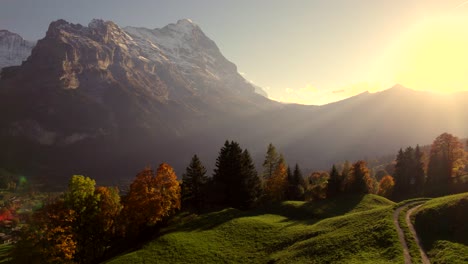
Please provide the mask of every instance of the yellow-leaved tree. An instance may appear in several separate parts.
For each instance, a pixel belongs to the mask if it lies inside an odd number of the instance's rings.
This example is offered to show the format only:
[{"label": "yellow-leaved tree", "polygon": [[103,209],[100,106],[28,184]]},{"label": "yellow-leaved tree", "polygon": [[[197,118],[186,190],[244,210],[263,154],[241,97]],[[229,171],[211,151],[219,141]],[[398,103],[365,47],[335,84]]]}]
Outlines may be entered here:
[{"label": "yellow-leaved tree", "polygon": [[125,221],[125,234],[132,236],[137,235],[146,227],[155,225],[165,217],[169,216],[175,211],[180,208],[180,186],[176,176],[172,167],[165,163],[159,166],[156,174],[152,169],[146,168],[138,174],[130,186],[128,193],[123,200],[122,216]]},{"label": "yellow-leaved tree", "polygon": [[378,188],[378,192],[377,194],[384,197],[390,198],[392,194],[395,184],[394,178],[392,177],[393,176],[387,175],[383,177],[379,183]]},{"label": "yellow-leaved tree", "polygon": [[266,198],[270,201],[281,201],[285,200],[286,196],[286,191],[288,186],[287,175],[287,171],[286,164],[282,158],[277,165],[271,177],[270,177],[265,180],[265,192]]}]

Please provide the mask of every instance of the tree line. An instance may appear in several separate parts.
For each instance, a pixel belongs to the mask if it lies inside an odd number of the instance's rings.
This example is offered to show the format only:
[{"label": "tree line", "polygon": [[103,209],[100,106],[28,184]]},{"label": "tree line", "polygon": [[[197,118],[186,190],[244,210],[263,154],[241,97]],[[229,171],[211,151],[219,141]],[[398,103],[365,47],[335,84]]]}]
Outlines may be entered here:
[{"label": "tree line", "polygon": [[165,163],[161,164],[156,171],[148,167],[139,172],[131,184],[127,193],[122,195],[116,187],[97,187],[93,179],[80,175],[71,176],[67,190],[61,195],[48,199],[42,208],[29,217],[27,227],[22,230],[23,236],[15,247],[14,254],[15,263],[92,263],[99,262],[125,249],[130,244],[151,238],[178,210],[200,213],[229,207],[246,210],[262,205],[289,200],[312,201],[331,198],[342,195],[367,194],[377,194],[396,200],[425,195],[439,195],[457,192],[468,191],[468,174],[465,167],[467,163],[465,145],[457,138],[445,132],[434,140],[428,158],[419,146],[400,149],[394,163],[390,166],[393,176],[385,172],[374,174],[365,161],[347,162],[332,166],[329,171],[316,171],[304,177],[299,165],[288,166],[283,155],[270,143],[267,148],[261,172],[258,174],[248,149],[243,149],[236,141],[226,141],[219,152],[213,174],[209,176],[205,167],[197,155],[192,156],[180,183],[171,166]]},{"label": "tree line", "polygon": [[150,235],[162,224],[180,208],[180,185],[172,167],[163,162],[156,171],[148,167],[137,174],[125,195],[121,196],[118,189],[114,187],[96,187],[96,183],[93,179],[80,175],[75,175],[71,177],[66,191],[61,195],[49,199],[41,209],[33,213],[27,220],[27,225],[22,231],[22,237],[13,250],[13,263],[98,263],[112,255],[124,250],[134,242],[138,242]]}]

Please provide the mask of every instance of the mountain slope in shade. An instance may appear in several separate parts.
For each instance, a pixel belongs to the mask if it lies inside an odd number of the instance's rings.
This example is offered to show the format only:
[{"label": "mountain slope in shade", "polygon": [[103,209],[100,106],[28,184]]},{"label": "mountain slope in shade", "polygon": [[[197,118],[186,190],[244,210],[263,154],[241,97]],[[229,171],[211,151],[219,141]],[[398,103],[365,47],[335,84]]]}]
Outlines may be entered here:
[{"label": "mountain slope in shade", "polygon": [[12,66],[16,66],[21,64],[31,53],[31,51],[34,46],[34,42],[27,41],[17,34],[11,32],[7,30],[0,30],[0,69],[5,67]]},{"label": "mountain slope in shade", "polygon": [[[239,75],[235,65],[224,58],[214,43],[194,24],[187,20],[183,20],[159,30],[135,29],[128,33],[110,21],[94,20],[87,26],[69,23],[61,19],[51,23],[45,37],[38,42],[27,61],[18,67],[6,68],[0,81],[0,120],[3,125],[0,132],[3,142],[9,151],[2,158],[2,166],[19,167],[34,167],[31,172],[47,169],[68,173],[71,168],[81,168],[85,172],[96,172],[96,167],[103,168],[103,173],[108,174],[110,168],[97,163],[113,164],[122,160],[131,175],[142,166],[161,161],[166,157],[171,160],[183,153],[180,164],[190,155],[186,148],[198,148],[199,142],[191,142],[193,137],[198,136],[211,140],[213,135],[205,133],[206,129],[222,138],[219,129],[230,129],[225,124],[244,119],[252,113],[281,106],[255,93],[253,86]],[[62,160],[57,168],[49,168],[52,159]],[[149,37],[153,35],[159,36],[157,42]],[[32,153],[26,158],[19,153]],[[150,32],[144,37],[141,32]]]},{"label": "mountain slope in shade", "polygon": [[103,181],[112,183],[120,179],[129,179],[144,166],[165,161],[174,166],[180,176],[192,155],[198,153],[208,168],[212,168],[218,151],[226,139],[238,141],[252,153],[257,163],[261,164],[268,142],[275,144],[291,164],[298,162],[304,168],[327,169],[333,162],[371,157],[395,152],[400,148],[409,145],[430,143],[437,135],[445,131],[464,137],[468,131],[467,112],[463,106],[468,99],[467,92],[452,96],[435,96],[429,93],[413,91],[399,86],[379,93],[364,93],[346,100],[323,106],[308,106],[278,103],[255,93],[255,87],[239,74],[235,65],[224,57],[214,42],[206,36],[198,26],[189,20],[181,20],[160,29],[149,29],[129,27],[123,29],[111,21],[93,20],[87,27],[60,20],[51,23],[45,37],[38,41],[29,58],[21,66],[5,68],[0,79],[0,143],[6,151],[0,153],[0,166],[32,175],[56,176],[64,182],[71,174],[86,174]]}]

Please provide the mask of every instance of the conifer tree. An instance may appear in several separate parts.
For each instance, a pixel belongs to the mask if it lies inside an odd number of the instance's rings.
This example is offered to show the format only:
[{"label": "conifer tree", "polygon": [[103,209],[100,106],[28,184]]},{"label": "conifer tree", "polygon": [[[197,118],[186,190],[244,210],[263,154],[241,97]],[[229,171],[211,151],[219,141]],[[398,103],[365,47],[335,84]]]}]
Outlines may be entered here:
[{"label": "conifer tree", "polygon": [[335,197],[340,191],[342,182],[341,180],[341,176],[338,171],[335,165],[333,165],[329,175],[330,175],[328,182],[327,191],[327,198]]},{"label": "conifer tree", "polygon": [[293,174],[292,172],[291,174],[290,168],[288,166],[288,190],[287,199],[290,200],[304,200],[305,186],[305,182],[301,171],[298,164],[296,163]]},{"label": "conifer tree", "polygon": [[414,175],[415,185],[414,191],[418,196],[422,194],[424,187],[426,179],[423,160],[424,158],[424,154],[420,149],[419,145],[417,145],[415,149],[414,156],[414,166],[412,170]]},{"label": "conifer tree", "polygon": [[218,199],[217,199],[220,206],[229,206],[239,208],[239,191],[241,188],[241,182],[239,178],[241,171],[242,150],[237,142],[232,141],[230,142],[226,141],[223,147],[221,148],[220,153],[216,161],[216,167],[214,171],[213,180],[214,186]]},{"label": "conifer tree", "polygon": [[241,209],[247,209],[255,206],[261,194],[261,182],[256,172],[255,167],[248,151],[247,150],[243,151],[237,142],[232,141],[230,142],[226,141],[220,152],[216,162],[216,166],[213,179],[214,190],[218,201],[218,205],[223,206],[228,206]]},{"label": "conifer tree", "polygon": [[199,212],[205,207],[206,199],[206,187],[208,183],[209,179],[206,173],[206,169],[201,162],[197,155],[194,155],[191,160],[190,165],[186,168],[186,172],[182,178],[182,207],[187,209],[193,209]]},{"label": "conifer tree", "polygon": [[240,200],[240,208],[244,209],[248,209],[254,207],[258,204],[259,200],[262,195],[262,183],[260,178],[259,178],[250,154],[246,148],[242,154],[242,162],[240,179],[242,182],[242,187],[240,191],[241,195]]},{"label": "conifer tree", "polygon": [[280,157],[277,152],[275,147],[271,142],[268,146],[267,151],[264,162],[263,163],[263,178],[266,179],[271,178],[277,167],[280,161]]},{"label": "conifer tree", "polygon": [[371,193],[375,193],[374,187],[375,185],[375,179],[371,175],[366,163],[366,162],[361,160],[354,163],[349,174],[347,182],[347,188],[349,192],[354,193],[364,194]]}]

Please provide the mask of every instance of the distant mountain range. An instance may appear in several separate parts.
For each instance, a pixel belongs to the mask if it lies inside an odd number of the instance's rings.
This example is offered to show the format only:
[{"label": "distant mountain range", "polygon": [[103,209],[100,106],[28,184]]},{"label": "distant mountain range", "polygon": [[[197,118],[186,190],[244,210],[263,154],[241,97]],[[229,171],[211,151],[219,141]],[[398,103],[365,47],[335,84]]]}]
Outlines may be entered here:
[{"label": "distant mountain range", "polygon": [[364,93],[342,101],[322,106],[309,106],[279,103],[260,95],[261,91],[241,76],[235,65],[224,57],[214,42],[192,21],[185,19],[157,30],[131,27],[121,28],[111,21],[93,20],[87,27],[60,20],[51,23],[45,37],[37,42],[27,60],[22,63],[11,63],[1,71],[0,90],[0,143],[3,148],[0,158],[0,166],[29,175],[42,176],[65,180],[72,174],[85,174],[107,183],[130,178],[146,165],[167,162],[174,166],[180,177],[192,154],[197,152],[208,167],[212,168],[219,149],[226,139],[239,141],[242,146],[250,150],[259,165],[269,142],[276,145],[290,163],[298,162],[303,167],[319,169],[328,168],[334,162],[370,157],[396,152],[398,148],[409,145],[430,143],[437,135],[445,131],[461,136],[467,136],[468,129],[466,104],[468,93],[461,93],[451,96],[441,96],[411,90],[398,85],[388,90],[377,93]]}]

